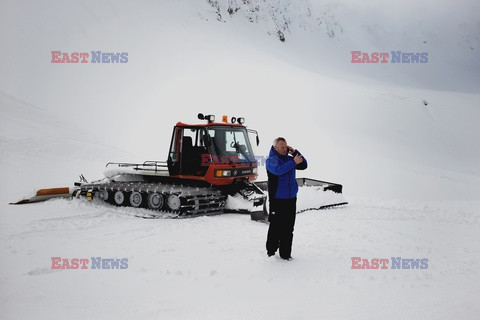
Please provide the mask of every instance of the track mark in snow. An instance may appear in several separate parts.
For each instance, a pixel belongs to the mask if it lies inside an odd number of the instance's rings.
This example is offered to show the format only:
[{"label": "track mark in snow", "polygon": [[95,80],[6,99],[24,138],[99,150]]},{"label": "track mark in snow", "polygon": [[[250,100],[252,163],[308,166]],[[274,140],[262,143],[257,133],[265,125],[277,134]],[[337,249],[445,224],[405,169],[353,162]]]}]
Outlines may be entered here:
[{"label": "track mark in snow", "polygon": [[35,276],[52,273],[56,272],[63,271],[63,269],[53,269],[45,267],[41,268],[37,268],[32,270],[26,273],[28,274],[26,275]]}]

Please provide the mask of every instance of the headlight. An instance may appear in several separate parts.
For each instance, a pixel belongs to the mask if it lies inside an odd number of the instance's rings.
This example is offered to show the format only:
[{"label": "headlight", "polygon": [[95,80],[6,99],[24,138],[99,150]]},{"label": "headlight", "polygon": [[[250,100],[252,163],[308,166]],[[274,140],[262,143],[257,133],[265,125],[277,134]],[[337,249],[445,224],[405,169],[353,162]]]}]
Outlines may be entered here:
[{"label": "headlight", "polygon": [[252,169],[252,173],[257,174],[258,170],[258,167],[255,167]]},{"label": "headlight", "polygon": [[230,177],[231,175],[231,170],[224,170],[219,169],[215,170],[215,177],[220,177],[218,178],[225,177]]}]

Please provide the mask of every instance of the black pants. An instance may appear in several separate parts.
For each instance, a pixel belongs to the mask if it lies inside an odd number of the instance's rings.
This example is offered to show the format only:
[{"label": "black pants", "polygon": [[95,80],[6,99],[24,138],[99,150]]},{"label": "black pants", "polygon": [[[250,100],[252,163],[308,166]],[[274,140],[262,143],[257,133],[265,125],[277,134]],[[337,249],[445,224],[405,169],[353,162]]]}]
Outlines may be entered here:
[{"label": "black pants", "polygon": [[274,199],[270,199],[270,209],[269,220],[270,224],[267,236],[266,248],[269,255],[273,255],[279,248],[280,258],[287,259],[291,257],[291,251],[293,239],[293,235],[296,213],[296,198],[288,199]]}]

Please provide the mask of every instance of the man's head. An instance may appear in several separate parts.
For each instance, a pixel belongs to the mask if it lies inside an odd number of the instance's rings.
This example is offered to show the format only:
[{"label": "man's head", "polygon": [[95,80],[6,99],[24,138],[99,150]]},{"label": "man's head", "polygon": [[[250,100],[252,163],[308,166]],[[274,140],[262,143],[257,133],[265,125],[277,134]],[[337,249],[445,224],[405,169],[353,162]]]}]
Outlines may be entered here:
[{"label": "man's head", "polygon": [[285,138],[281,137],[277,137],[279,138],[274,139],[273,144],[275,151],[282,155],[287,155],[288,151],[288,146],[286,141]]}]

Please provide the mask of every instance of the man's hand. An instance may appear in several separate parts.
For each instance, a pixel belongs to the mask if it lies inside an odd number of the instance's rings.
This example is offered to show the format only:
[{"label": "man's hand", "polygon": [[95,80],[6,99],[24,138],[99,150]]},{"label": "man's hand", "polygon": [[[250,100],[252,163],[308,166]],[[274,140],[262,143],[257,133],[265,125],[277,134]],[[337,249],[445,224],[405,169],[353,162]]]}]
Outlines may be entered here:
[{"label": "man's hand", "polygon": [[295,153],[296,149],[292,148],[291,146],[287,146],[288,150],[288,153],[293,155]]},{"label": "man's hand", "polygon": [[301,155],[297,154],[294,158],[294,162],[297,164],[301,163],[302,161],[303,163],[303,157]]}]

